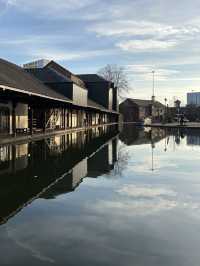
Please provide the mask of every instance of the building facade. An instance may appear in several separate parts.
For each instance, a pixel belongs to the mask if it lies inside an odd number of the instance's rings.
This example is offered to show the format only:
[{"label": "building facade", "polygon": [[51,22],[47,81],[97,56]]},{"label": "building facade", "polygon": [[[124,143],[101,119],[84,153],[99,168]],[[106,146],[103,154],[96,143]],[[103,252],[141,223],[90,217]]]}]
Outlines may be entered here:
[{"label": "building facade", "polygon": [[191,93],[187,93],[187,105],[191,105],[200,106],[200,92],[189,92]]},{"label": "building facade", "polygon": [[132,99],[128,98],[123,102],[119,105],[119,111],[122,116],[123,123],[124,122],[143,122],[145,118],[150,117],[151,117],[153,121],[156,121],[160,122],[164,118],[165,110],[165,106],[159,102],[158,101],[146,100]]},{"label": "building facade", "polygon": [[[24,69],[1,58],[0,63],[0,133],[5,135],[10,134],[16,136],[16,134],[31,134],[48,131],[95,126],[118,122],[118,113],[113,106],[105,106],[98,103],[88,97],[88,89],[85,83],[80,78],[53,61],[47,62],[38,61],[26,64]],[[105,90],[104,83],[102,80],[102,96],[109,103],[109,89]],[[112,97],[112,101],[118,101]]]}]

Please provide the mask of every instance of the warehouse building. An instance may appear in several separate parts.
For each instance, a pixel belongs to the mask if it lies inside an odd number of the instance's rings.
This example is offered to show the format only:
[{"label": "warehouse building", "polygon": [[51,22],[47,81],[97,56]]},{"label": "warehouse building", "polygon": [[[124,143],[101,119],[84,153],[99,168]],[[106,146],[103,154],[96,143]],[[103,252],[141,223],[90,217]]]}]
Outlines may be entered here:
[{"label": "warehouse building", "polygon": [[[5,135],[11,134],[15,136],[18,134],[33,134],[38,132],[42,132],[92,126],[118,122],[118,113],[115,107],[108,108],[100,103],[88,98],[88,89],[84,81],[61,66],[53,61],[43,61],[30,63],[24,66],[29,68],[24,69],[10,62],[0,59],[0,134]],[[102,80],[102,97],[108,97],[109,93],[104,89]]]}]

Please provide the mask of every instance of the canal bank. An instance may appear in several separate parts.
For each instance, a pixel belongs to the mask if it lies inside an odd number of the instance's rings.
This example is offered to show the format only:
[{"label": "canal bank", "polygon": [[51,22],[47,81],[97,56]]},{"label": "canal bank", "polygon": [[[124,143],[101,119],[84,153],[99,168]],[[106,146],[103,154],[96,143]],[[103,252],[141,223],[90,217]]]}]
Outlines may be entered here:
[{"label": "canal bank", "polygon": [[165,123],[167,124],[159,123],[148,124],[144,125],[143,123],[133,122],[130,122],[126,123],[122,123],[122,125],[129,125],[145,127],[154,128],[175,128],[179,129],[177,128],[196,129],[200,129],[200,123],[196,122],[197,123],[193,122],[189,122],[183,125],[181,125],[178,123]]},{"label": "canal bank", "polygon": [[170,123],[164,124],[160,123],[156,123],[149,125],[145,125],[145,127],[152,127],[167,128],[181,128],[196,129],[200,129],[200,123],[197,123],[189,122],[183,125],[178,124],[180,123]]}]

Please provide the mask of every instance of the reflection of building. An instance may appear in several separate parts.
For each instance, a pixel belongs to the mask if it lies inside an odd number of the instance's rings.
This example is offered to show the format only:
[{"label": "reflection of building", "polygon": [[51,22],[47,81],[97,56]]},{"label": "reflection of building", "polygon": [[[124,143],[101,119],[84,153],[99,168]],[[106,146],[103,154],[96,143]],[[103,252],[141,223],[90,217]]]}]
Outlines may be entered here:
[{"label": "reflection of building", "polygon": [[[47,140],[42,140],[23,144],[2,146],[0,148],[0,223],[12,216],[22,208],[38,197],[49,198],[55,197],[60,194],[70,192],[76,189],[76,188],[88,174],[90,164],[88,158],[93,158],[95,162],[95,156],[98,156],[98,152],[105,147],[107,159],[105,165],[106,171],[111,170],[116,159],[117,142],[114,138],[118,133],[117,126],[114,126],[85,131],[63,135],[52,137]],[[102,170],[99,175],[105,173]]]},{"label": "reflection of building", "polygon": [[158,128],[153,128],[149,131],[146,131],[142,128],[135,128],[131,125],[124,125],[123,129],[119,136],[121,141],[125,143],[127,145],[132,145],[151,144],[153,140],[153,144],[154,143],[158,142],[164,138],[165,138],[165,130]]},{"label": "reflection of building", "polygon": [[73,189],[74,189],[79,185],[81,180],[87,175],[87,159],[84,159],[77,164],[76,165],[72,170],[72,185]]},{"label": "reflection of building", "polygon": [[152,117],[153,119],[158,121],[163,119],[164,114],[165,110],[165,106],[159,102],[158,101],[146,100],[132,99],[128,98],[123,102],[119,105],[119,110],[123,117],[123,121],[126,122],[138,122],[142,121],[146,118],[148,117]]},{"label": "reflection of building", "polygon": [[114,167],[114,165],[117,160],[117,139],[114,139],[104,146],[99,150],[91,157],[88,160],[88,174],[86,174],[90,177],[95,177],[95,178],[103,174],[105,174],[112,170]]},{"label": "reflection of building", "polygon": [[193,130],[189,130],[189,132],[187,132],[187,145],[191,145],[194,146],[192,145],[196,146],[200,146],[200,131],[197,129]]},{"label": "reflection of building", "polygon": [[[28,163],[28,144],[26,143],[27,144],[9,145],[1,146],[0,149],[0,175],[4,173],[20,170],[26,168]],[[13,159],[14,157],[14,161]]]}]

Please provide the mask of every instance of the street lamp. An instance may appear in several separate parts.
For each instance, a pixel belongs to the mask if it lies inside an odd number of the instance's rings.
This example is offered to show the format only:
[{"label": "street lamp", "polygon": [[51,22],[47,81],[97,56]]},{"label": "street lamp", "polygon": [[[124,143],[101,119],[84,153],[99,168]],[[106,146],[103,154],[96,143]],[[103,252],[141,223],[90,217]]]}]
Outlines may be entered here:
[{"label": "street lamp", "polygon": [[152,86],[153,84],[152,89],[152,99],[154,102],[155,96],[155,70],[152,71],[153,78],[152,76],[153,80],[153,83]]},{"label": "street lamp", "polygon": [[167,98],[164,99],[165,103],[165,122],[167,119]]}]

